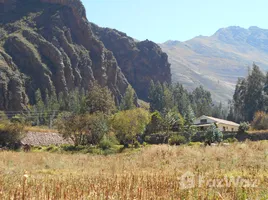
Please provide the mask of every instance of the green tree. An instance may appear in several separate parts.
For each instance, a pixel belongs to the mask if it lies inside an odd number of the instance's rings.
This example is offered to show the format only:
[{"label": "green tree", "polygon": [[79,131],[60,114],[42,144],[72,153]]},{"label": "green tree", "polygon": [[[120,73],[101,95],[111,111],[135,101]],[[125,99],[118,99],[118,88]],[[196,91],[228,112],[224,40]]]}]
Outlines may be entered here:
[{"label": "green tree", "polygon": [[195,127],[193,126],[195,118],[195,115],[191,106],[189,105],[188,104],[188,108],[184,118],[185,118],[185,132],[184,134],[188,142],[190,142],[193,136],[195,135],[197,131]]},{"label": "green tree", "polygon": [[0,146],[9,146],[9,148],[11,148],[15,147],[15,144],[21,140],[24,137],[25,133],[24,125],[20,123],[12,123],[8,121],[1,121],[0,128]]},{"label": "green tree", "polygon": [[150,122],[147,126],[146,131],[147,134],[150,134],[159,132],[163,130],[163,120],[161,114],[157,111],[155,111],[155,112],[151,114],[150,118]]},{"label": "green tree", "polygon": [[188,111],[188,106],[190,106],[189,94],[188,93],[181,84],[177,83],[173,88],[173,96],[175,104],[180,114],[181,113],[184,117]]},{"label": "green tree", "polygon": [[135,101],[135,92],[133,88],[129,85],[126,90],[125,94],[120,105],[120,110],[130,110],[136,108]]},{"label": "green tree", "polygon": [[175,106],[173,97],[172,88],[172,87],[168,85],[165,82],[162,87],[163,87],[163,103],[162,101],[163,106],[162,110],[159,110],[163,112],[164,111],[170,110],[174,108]]},{"label": "green tree", "polygon": [[263,98],[262,93],[263,91],[265,78],[263,73],[262,73],[260,69],[257,65],[253,64],[253,68],[251,74],[248,76],[247,81],[247,90],[245,98],[244,106],[246,113],[246,120],[252,121],[251,120],[253,119],[254,113],[258,111],[259,110],[263,110]]},{"label": "green tree", "polygon": [[69,113],[64,113],[59,116],[57,122],[57,126],[60,133],[66,138],[70,138],[74,141],[75,145],[85,145],[92,144],[96,145],[100,142],[104,135],[108,133],[110,129],[108,117],[105,114],[101,113],[88,114],[80,115],[82,114],[76,115]]},{"label": "green tree", "polygon": [[45,109],[44,101],[43,103],[41,92],[39,88],[35,93],[35,106],[33,107],[34,117],[35,115],[34,120],[37,126],[38,125],[44,124],[44,119],[43,117]]},{"label": "green tree", "polygon": [[239,79],[237,83],[233,99],[234,110],[236,121],[251,121],[253,118],[254,114],[258,111],[265,111],[267,107],[268,99],[266,93],[267,89],[266,86],[266,82],[268,82],[267,77],[262,73],[260,69],[257,65],[253,64],[253,67],[251,71],[247,77],[243,79]]},{"label": "green tree", "polygon": [[196,105],[195,106],[195,113],[197,117],[204,115],[211,115],[212,113],[212,100],[211,93],[205,90],[204,89],[202,86],[200,86],[193,91],[191,95],[192,100],[192,104]]},{"label": "green tree", "polygon": [[86,98],[86,104],[87,112],[92,113],[98,112],[102,112],[109,115],[115,112],[116,110],[115,102],[113,97],[112,94],[108,88],[109,87],[104,87],[100,86],[95,80],[92,85],[90,90]]},{"label": "green tree", "polygon": [[111,122],[114,130],[119,141],[125,145],[129,144],[133,145],[136,140],[136,138],[138,134],[142,134],[145,130],[145,129],[149,122],[150,118],[148,111],[145,110],[141,108],[137,108],[137,109],[128,110],[124,111],[121,111],[114,115]]},{"label": "green tree", "polygon": [[150,111],[152,112],[157,111],[162,112],[163,110],[163,101],[164,93],[163,88],[160,82],[158,82],[155,84],[152,80],[150,85],[149,92],[149,97],[148,97],[150,105]]},{"label": "green tree", "polygon": [[212,143],[217,142],[221,142],[223,140],[223,136],[222,132],[218,129],[216,125],[214,125],[214,124],[210,126],[207,131],[205,136],[206,140],[209,144]]}]

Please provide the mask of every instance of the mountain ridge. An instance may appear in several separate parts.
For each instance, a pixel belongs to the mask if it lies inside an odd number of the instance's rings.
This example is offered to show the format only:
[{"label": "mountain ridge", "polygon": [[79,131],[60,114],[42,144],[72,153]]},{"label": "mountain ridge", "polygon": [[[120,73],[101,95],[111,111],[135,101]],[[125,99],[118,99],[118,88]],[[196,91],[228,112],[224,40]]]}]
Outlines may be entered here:
[{"label": "mountain ridge", "polygon": [[248,68],[254,62],[264,70],[268,70],[268,30],[253,26],[252,26],[247,29],[236,26],[232,26],[230,27],[218,29],[212,36],[198,36],[184,42],[170,40],[160,45],[163,50],[168,54],[171,65],[172,77],[172,82],[180,82],[185,85],[187,89],[191,90],[200,84],[210,91],[217,102],[226,102],[232,98],[235,85],[239,77],[244,77],[248,72]]}]

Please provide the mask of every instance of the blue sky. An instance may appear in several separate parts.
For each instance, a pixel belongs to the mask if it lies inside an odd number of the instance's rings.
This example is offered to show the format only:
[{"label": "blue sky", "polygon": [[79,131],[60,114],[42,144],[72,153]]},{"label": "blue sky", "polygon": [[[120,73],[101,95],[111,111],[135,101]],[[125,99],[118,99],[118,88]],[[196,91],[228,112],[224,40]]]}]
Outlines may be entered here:
[{"label": "blue sky", "polygon": [[240,26],[246,28],[250,26],[257,26],[261,28],[268,28],[267,18],[268,18],[268,0],[257,0],[253,1],[247,0],[165,0],[82,0],[86,8],[88,20],[103,27],[114,28],[126,33],[130,36],[140,40],[148,39],[158,43],[170,40],[177,40],[184,41],[199,35],[209,36],[216,32],[220,28],[231,26]]}]

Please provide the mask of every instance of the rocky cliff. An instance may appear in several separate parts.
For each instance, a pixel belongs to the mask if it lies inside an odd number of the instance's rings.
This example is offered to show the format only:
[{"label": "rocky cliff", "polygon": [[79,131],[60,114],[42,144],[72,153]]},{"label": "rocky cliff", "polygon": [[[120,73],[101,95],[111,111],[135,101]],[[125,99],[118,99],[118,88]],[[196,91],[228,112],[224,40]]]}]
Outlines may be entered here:
[{"label": "rocky cliff", "polygon": [[128,37],[126,34],[116,30],[107,28],[101,28],[96,25],[92,24],[93,31],[96,36],[104,43],[105,47],[112,51],[119,65],[126,77],[138,94],[141,99],[147,99],[148,95],[148,90],[151,80],[156,81],[171,83],[171,78],[170,65],[168,61],[168,57],[166,53],[164,53],[158,45],[148,40],[140,42],[136,42],[133,38]]},{"label": "rocky cliff", "polygon": [[87,22],[85,9],[79,0],[0,0],[0,110],[22,110],[27,103],[34,103],[34,93],[39,88],[44,96],[47,89],[51,94],[53,91],[67,93],[75,88],[83,88],[87,90],[91,81],[96,80],[103,86],[108,86],[116,98],[116,101],[119,102],[128,85],[128,78],[140,97],[146,98],[147,86],[151,79],[169,82],[170,78],[169,64],[167,62],[167,56],[161,52],[160,48],[155,44],[148,41],[137,43],[132,39],[118,33],[117,39],[109,35],[109,30],[99,28],[101,35],[96,32],[97,27]]}]

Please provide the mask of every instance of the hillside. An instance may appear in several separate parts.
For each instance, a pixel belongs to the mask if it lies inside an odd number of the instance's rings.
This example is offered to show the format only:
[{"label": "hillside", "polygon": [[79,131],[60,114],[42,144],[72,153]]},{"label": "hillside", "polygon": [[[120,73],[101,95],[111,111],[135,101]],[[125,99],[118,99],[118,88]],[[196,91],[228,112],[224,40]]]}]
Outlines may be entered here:
[{"label": "hillside", "polygon": [[200,36],[184,42],[174,41],[168,41],[160,46],[168,54],[171,65],[172,77],[173,82],[181,82],[190,90],[199,85],[202,85],[211,92],[214,98],[218,101],[226,103],[228,99],[232,99],[234,88],[238,77],[244,77],[248,72],[248,68],[254,62],[264,70],[268,70],[268,30],[261,29],[257,27],[250,27],[248,30],[240,27],[229,27],[218,30],[214,35],[208,37]]},{"label": "hillside", "polygon": [[[125,34],[115,30],[107,29],[103,29],[89,22],[86,17],[86,11],[80,0],[0,0],[0,110],[8,110],[15,111],[24,109],[27,104],[31,104],[35,103],[34,94],[40,88],[43,98],[47,90],[50,95],[54,92],[67,94],[76,88],[88,90],[92,81],[97,80],[99,84],[109,87],[115,97],[116,102],[119,102],[129,83],[131,83],[140,98],[147,99],[148,86],[151,79],[166,82],[171,82],[170,66],[167,60],[167,55],[163,53],[159,46],[150,41],[136,42]],[[105,34],[110,34],[111,30],[114,34],[115,38],[111,37],[105,38]]]}]

